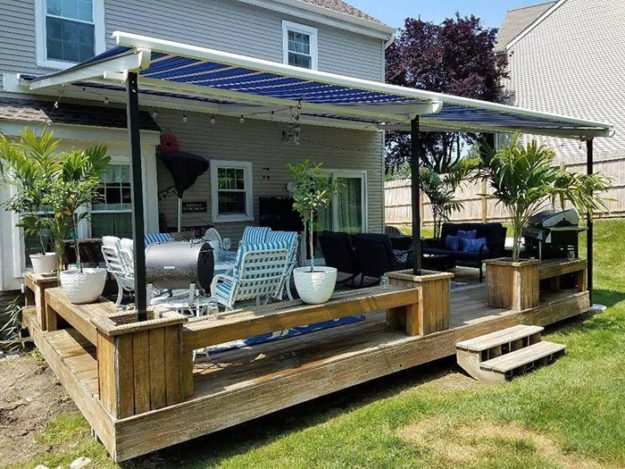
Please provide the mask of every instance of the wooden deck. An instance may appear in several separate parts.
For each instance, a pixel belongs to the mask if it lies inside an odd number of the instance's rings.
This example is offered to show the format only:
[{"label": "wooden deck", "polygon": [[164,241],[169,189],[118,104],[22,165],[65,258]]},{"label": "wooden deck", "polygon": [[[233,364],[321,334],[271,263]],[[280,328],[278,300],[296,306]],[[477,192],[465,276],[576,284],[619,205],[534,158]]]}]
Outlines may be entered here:
[{"label": "wooden deck", "polygon": [[[523,311],[508,311],[488,307],[485,284],[475,284],[466,277],[465,285],[452,289],[448,329],[423,336],[410,336],[401,331],[392,331],[387,328],[385,311],[372,312],[361,322],[211,356],[210,360],[201,358],[194,363],[192,371],[192,395],[180,403],[122,418],[115,418],[100,401],[98,389],[98,366],[94,343],[74,329],[43,331],[36,320],[34,307],[25,311],[25,320],[41,352],[115,460],[121,461],[235,425],[278,410],[405,369],[455,354],[457,342],[519,324],[548,325],[584,312],[590,308],[588,292],[575,289],[541,291],[541,301],[538,307]],[[192,322],[185,325],[183,337],[194,337],[198,328]],[[388,296],[364,306],[388,308]],[[406,290],[397,289],[395,294],[400,304],[402,296]],[[100,314],[106,315],[106,306],[99,305]],[[330,317],[341,317],[338,307]],[[310,318],[320,319],[315,314],[313,307]],[[233,337],[241,334],[226,332]]]}]

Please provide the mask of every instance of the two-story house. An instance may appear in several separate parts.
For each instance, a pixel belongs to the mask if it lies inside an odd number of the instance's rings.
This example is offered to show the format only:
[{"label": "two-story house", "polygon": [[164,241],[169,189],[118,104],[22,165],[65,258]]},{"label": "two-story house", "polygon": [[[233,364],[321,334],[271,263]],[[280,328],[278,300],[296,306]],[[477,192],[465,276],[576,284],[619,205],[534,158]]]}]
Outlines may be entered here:
[{"label": "two-story house", "polygon": [[[182,3],[169,0],[3,0],[0,4],[0,133],[14,137],[27,125],[39,130],[47,124],[63,142],[62,148],[106,144],[114,162],[110,172],[102,177],[104,199],[91,206],[91,218],[80,229],[82,237],[100,237],[107,234],[131,236],[130,169],[124,104],[106,95],[106,90],[82,89],[83,96],[43,96],[15,93],[10,82],[16,74],[39,76],[64,69],[115,46],[111,32],[118,30],[224,51],[291,65],[376,81],[384,80],[385,50],[395,29],[339,0],[190,0]],[[183,196],[187,200],[207,209],[184,214],[183,226],[215,225],[223,235],[238,240],[245,225],[258,222],[258,198],[265,196],[286,196],[289,177],[284,161],[296,162],[307,158],[323,162],[329,177],[341,178],[349,190],[335,200],[325,223],[330,229],[380,231],[383,226],[383,132],[357,129],[354,125],[302,126],[298,145],[284,143],[283,134],[289,124],[274,121],[265,115],[225,115],[203,112],[200,104],[190,103],[174,108],[163,98],[142,102],[142,149],[146,232],[158,232],[160,227],[176,225],[177,201],[170,174],[156,157],[161,134],[171,134],[179,141],[180,149],[209,159],[210,167]],[[32,246],[15,227],[16,215],[0,211],[0,291],[18,289]],[[211,177],[220,171],[230,172],[239,179],[235,194],[211,184]]]},{"label": "two-story house", "polygon": [[[583,116],[600,121],[608,121],[614,125],[614,138],[597,139],[595,146],[595,171],[613,178],[613,187],[608,195],[611,199],[609,216],[624,216],[625,210],[625,0],[560,0],[509,11],[500,30],[496,51],[508,57],[510,76],[507,87],[516,106],[575,116]],[[561,162],[576,171],[586,172],[586,146],[580,141],[542,137],[541,141],[555,148]]]}]

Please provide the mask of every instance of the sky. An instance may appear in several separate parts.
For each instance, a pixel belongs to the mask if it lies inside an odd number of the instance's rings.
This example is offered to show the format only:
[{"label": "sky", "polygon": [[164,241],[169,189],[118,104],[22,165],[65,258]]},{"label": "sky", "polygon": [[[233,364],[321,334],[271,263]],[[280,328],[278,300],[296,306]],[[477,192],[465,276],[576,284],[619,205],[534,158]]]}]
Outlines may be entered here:
[{"label": "sky", "polygon": [[507,10],[538,4],[546,0],[407,0],[347,0],[345,1],[392,26],[401,27],[406,17],[416,17],[420,15],[422,20],[438,23],[447,17],[452,17],[458,10],[464,17],[473,14],[481,18],[486,26],[500,28]]}]

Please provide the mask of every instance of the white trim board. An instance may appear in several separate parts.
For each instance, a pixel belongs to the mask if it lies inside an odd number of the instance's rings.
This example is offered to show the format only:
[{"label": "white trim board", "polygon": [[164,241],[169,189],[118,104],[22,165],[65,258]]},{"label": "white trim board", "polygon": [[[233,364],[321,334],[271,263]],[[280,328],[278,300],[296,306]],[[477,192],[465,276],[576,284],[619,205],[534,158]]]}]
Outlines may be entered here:
[{"label": "white trim board", "polygon": [[311,65],[310,69],[314,70],[318,70],[318,29],[313,27],[289,21],[283,20],[282,23],[283,47],[283,63],[289,65],[289,55],[290,51],[288,45],[289,40],[288,35],[289,31],[292,31],[308,35],[310,51],[309,55],[311,59]]}]

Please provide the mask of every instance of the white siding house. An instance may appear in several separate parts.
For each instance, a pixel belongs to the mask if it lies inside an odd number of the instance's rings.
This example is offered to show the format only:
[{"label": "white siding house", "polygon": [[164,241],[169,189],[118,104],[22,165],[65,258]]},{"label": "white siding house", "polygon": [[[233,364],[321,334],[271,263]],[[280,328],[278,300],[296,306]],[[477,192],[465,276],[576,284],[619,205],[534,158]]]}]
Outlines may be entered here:
[{"label": "white siding house", "polygon": [[[614,186],[609,195],[614,201],[610,203],[611,216],[625,216],[625,91],[625,0],[562,0],[508,12],[501,32],[497,49],[508,56],[510,76],[507,87],[512,94],[512,105],[609,122],[614,125],[614,138],[599,138],[595,140],[595,171],[612,177]],[[544,138],[540,139],[553,147],[564,164],[579,172],[585,172],[586,148],[584,143],[570,140]]]},{"label": "white siding house", "polygon": [[[376,81],[384,80],[384,51],[394,29],[340,1],[331,0],[156,0],[148,2],[137,0],[2,0],[0,7],[0,132],[14,137],[27,124],[39,129],[48,124],[64,142],[64,147],[84,147],[95,144],[105,144],[114,158],[115,170],[106,178],[113,188],[128,183],[129,156],[123,103],[109,101],[106,94],[85,89],[83,96],[40,96],[17,94],[12,86],[15,74],[40,75],[63,68],[114,46],[111,32],[119,30],[295,65]],[[184,214],[184,226],[215,225],[225,235],[238,240],[245,225],[258,222],[258,197],[287,195],[288,173],[284,161],[320,160],[331,173],[358,180],[362,187],[362,226],[369,231],[381,231],[383,227],[383,133],[373,130],[359,130],[354,124],[339,127],[301,126],[301,145],[283,144],[282,133],[288,124],[254,116],[238,117],[202,112],[202,105],[196,103],[174,108],[164,101],[140,102],[145,124],[141,133],[147,233],[159,231],[159,218],[174,227],[176,219],[176,196],[166,190],[172,186],[170,174],[156,157],[160,133],[172,134],[179,140],[181,150],[197,154],[213,162],[235,165],[245,164],[254,215],[226,222],[211,210],[216,188],[211,186],[209,170],[184,195],[184,201],[206,202],[207,212]],[[15,216],[0,211],[0,291],[18,289],[27,264],[23,236],[15,226]],[[81,236],[101,236],[106,226],[124,231],[124,217],[129,217],[129,210],[107,211],[106,204],[91,222],[82,227]],[[81,120],[81,105],[91,116],[101,109],[108,117]]]}]

